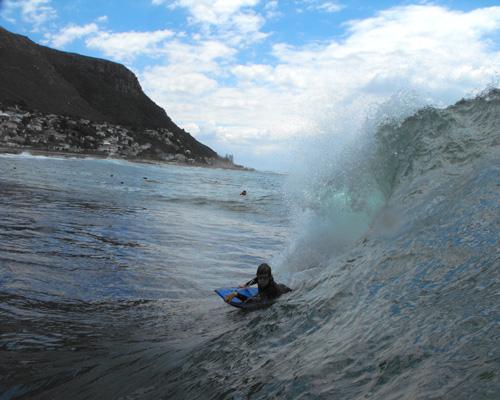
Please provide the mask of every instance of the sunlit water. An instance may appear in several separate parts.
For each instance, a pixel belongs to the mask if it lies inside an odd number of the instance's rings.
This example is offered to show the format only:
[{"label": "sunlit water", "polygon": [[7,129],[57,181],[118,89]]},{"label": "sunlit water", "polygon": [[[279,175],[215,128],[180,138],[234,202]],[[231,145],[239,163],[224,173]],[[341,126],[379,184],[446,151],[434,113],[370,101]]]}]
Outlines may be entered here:
[{"label": "sunlit water", "polygon": [[[378,127],[375,133],[353,147],[349,144],[322,157],[310,157],[309,166],[287,177],[274,174],[127,163],[122,161],[42,158],[27,156],[0,156],[0,398],[115,399],[290,399],[498,399],[500,387],[500,92],[493,92],[443,111],[425,110],[403,123],[395,122]],[[247,281],[261,261],[271,262],[277,279],[294,288],[268,309],[247,313],[225,305],[212,289]],[[245,188],[247,197],[238,195]]]}]

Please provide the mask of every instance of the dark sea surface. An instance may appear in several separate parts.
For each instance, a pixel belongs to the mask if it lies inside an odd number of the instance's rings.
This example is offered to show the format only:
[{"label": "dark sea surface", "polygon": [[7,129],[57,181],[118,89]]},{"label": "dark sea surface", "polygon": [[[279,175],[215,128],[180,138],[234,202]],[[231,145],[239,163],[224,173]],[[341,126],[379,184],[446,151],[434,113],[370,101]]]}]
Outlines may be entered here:
[{"label": "dark sea surface", "polygon": [[[494,91],[444,110],[425,109],[406,122],[381,125],[362,151],[344,151],[336,160],[313,173],[304,168],[303,176],[131,163],[125,161],[36,157],[28,155],[0,155],[0,399],[28,398],[51,399],[430,399],[499,399],[500,387],[500,94]],[[260,262],[270,262],[277,280],[294,288],[271,307],[249,313],[227,306],[212,290],[250,280]],[[238,195],[245,188],[247,197]]]}]

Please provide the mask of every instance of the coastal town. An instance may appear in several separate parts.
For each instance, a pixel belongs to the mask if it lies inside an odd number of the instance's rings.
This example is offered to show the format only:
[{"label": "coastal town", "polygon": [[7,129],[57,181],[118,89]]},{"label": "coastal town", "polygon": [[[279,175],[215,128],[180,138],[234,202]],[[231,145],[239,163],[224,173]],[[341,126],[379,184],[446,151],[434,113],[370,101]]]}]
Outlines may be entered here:
[{"label": "coastal town", "polygon": [[232,156],[221,157],[217,158],[195,156],[190,149],[183,146],[181,139],[165,128],[150,129],[127,127],[105,123],[98,123],[85,119],[23,110],[18,106],[7,106],[0,104],[0,150],[5,152],[34,151],[41,151],[59,153],[69,153],[77,155],[88,155],[136,160],[147,160],[169,162],[182,164],[232,168],[238,168],[232,161]]}]

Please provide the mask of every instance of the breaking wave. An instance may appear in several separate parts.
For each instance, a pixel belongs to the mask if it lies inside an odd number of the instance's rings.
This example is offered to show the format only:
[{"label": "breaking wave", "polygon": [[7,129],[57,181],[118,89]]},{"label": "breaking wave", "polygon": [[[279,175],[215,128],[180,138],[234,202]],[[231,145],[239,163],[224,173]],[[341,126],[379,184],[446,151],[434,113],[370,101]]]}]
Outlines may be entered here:
[{"label": "breaking wave", "polygon": [[463,100],[445,109],[426,107],[405,118],[376,118],[348,141],[337,140],[321,154],[314,157],[306,153],[308,167],[289,181],[287,199],[296,219],[288,250],[275,261],[280,278],[288,278],[295,292],[270,310],[246,317],[244,325],[211,341],[192,353],[179,371],[172,371],[173,395],[201,398],[339,398],[362,399],[494,398],[500,387],[500,351],[498,345],[499,240],[500,224],[500,90],[492,89],[473,99]]}]

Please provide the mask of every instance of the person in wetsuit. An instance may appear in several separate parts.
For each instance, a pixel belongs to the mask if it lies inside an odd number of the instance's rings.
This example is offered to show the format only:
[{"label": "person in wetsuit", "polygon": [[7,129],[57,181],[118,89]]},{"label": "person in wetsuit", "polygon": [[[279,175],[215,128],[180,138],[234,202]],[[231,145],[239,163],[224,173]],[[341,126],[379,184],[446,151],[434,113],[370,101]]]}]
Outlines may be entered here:
[{"label": "person in wetsuit", "polygon": [[276,283],[272,275],[271,267],[268,264],[264,263],[258,266],[256,277],[244,284],[239,286],[242,288],[257,284],[258,286],[258,293],[256,297],[249,298],[237,292],[233,292],[225,297],[225,301],[229,303],[235,296],[243,302],[263,302],[273,300],[277,298],[283,294],[291,291],[291,289],[285,285]]}]

